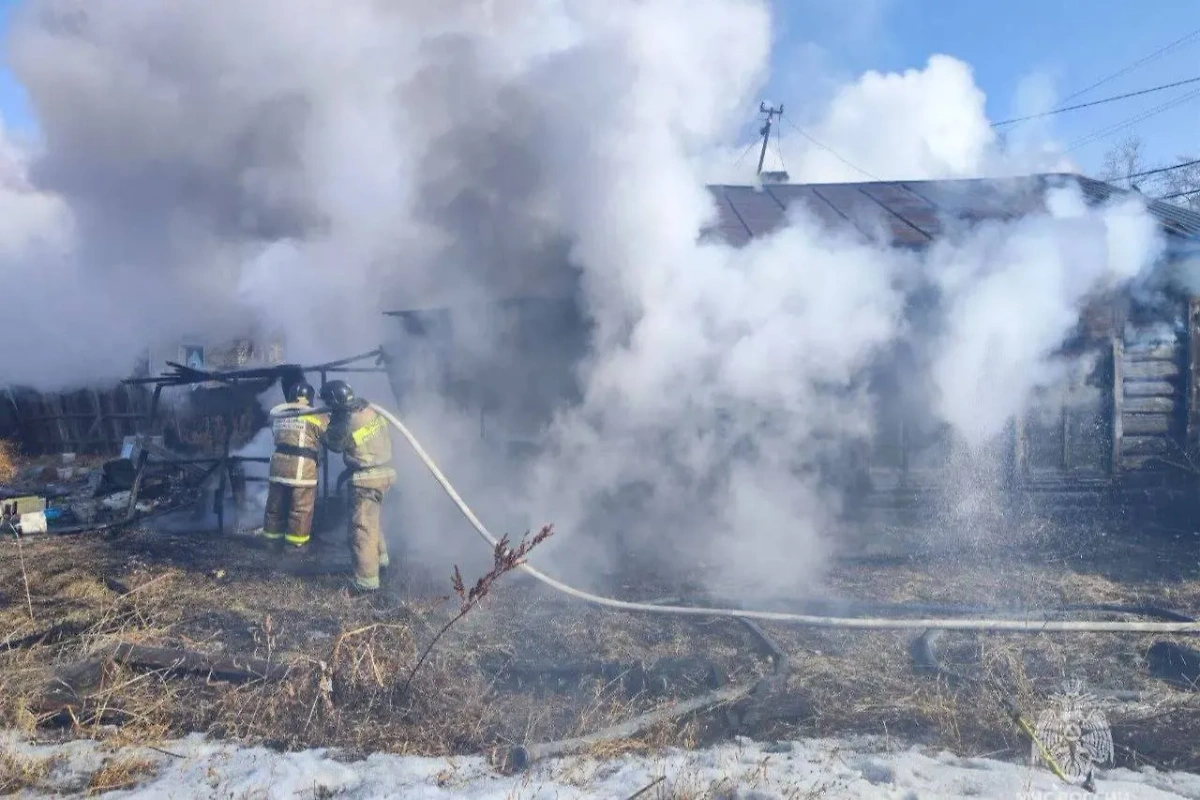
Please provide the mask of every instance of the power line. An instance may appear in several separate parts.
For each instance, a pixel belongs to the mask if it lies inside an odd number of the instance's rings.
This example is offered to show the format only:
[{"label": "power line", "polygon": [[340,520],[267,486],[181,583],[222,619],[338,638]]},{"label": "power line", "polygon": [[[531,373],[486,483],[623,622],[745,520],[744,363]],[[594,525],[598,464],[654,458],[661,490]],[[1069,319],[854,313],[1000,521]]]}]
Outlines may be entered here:
[{"label": "power line", "polygon": [[[1200,29],[1197,29],[1164,46],[1130,65],[1107,76],[1094,83],[1063,98],[1061,102],[1065,103],[1130,72],[1145,64],[1163,56],[1168,52],[1185,43],[1200,36]],[[1055,114],[1062,109],[1055,109]]]},{"label": "power line", "polygon": [[1120,177],[1122,179],[1130,179],[1168,172],[1200,164],[1200,158],[1170,166],[1147,170]]},{"label": "power line", "polygon": [[740,164],[753,148],[757,142],[752,141],[743,152],[741,156],[735,161],[734,166],[735,168],[740,165]]},{"label": "power line", "polygon": [[1200,82],[1200,76],[1184,80],[1088,102],[1071,106],[1061,107],[1045,112],[1017,118],[1010,119],[992,123],[992,127],[995,127],[1048,117],[1062,113],[1081,109],[1164,90],[1188,84]]},{"label": "power line", "polygon": [[1197,29],[1172,42],[1138,61],[1104,78],[1089,86],[1063,98],[1063,102],[1073,99],[1094,89],[1116,78],[1120,77],[1149,62],[1157,59],[1176,47],[1190,40],[1200,36],[1200,29]]},{"label": "power line", "polygon": [[781,171],[786,172],[786,165],[783,152],[781,138],[781,130],[777,127],[775,128],[776,142],[776,148],[780,163]]},{"label": "power line", "polygon": [[1193,189],[1153,198],[1161,201],[1185,197],[1197,194],[1200,194],[1200,189]]},{"label": "power line", "polygon": [[787,117],[781,116],[782,119],[808,141],[826,151],[832,155],[847,166],[868,177],[875,181],[882,181],[882,179],[870,172],[857,166],[826,145],[814,138],[794,123]]},{"label": "power line", "polygon": [[1195,90],[1180,97],[1109,127],[1080,138],[1066,148],[1066,153],[1103,139],[1129,127],[1171,109],[1200,95],[1200,90]]}]

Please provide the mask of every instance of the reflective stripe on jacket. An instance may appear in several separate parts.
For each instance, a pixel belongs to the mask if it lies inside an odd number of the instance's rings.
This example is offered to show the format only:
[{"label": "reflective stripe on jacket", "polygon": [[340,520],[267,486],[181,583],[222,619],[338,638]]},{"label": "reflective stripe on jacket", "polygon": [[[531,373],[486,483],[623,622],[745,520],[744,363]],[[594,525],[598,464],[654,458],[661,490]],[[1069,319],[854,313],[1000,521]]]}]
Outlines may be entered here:
[{"label": "reflective stripe on jacket", "polygon": [[322,436],[329,423],[324,416],[308,415],[296,417],[279,417],[281,413],[311,408],[306,403],[284,403],[271,408],[272,427],[275,449],[271,459],[269,481],[294,486],[316,486],[318,482],[318,460]]},{"label": "reflective stripe on jacket", "polygon": [[396,474],[390,465],[392,457],[392,445],[387,421],[369,406],[364,406],[345,415],[332,418],[325,434],[326,445],[332,452],[340,452],[347,467],[352,471],[351,479],[352,485],[370,488],[386,488],[396,481]]}]

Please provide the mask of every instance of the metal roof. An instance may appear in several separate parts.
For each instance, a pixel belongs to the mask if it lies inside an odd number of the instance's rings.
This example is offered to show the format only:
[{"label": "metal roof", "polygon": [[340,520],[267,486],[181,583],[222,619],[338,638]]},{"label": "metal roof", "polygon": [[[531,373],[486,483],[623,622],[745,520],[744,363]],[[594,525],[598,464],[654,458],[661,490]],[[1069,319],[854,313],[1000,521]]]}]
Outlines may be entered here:
[{"label": "metal roof", "polygon": [[[953,227],[983,220],[1012,220],[1044,209],[1047,189],[1076,184],[1089,204],[1097,205],[1115,196],[1136,195],[1096,180],[1073,174],[1045,174],[1013,178],[818,184],[715,185],[707,187],[717,202],[719,217],[705,232],[737,246],[783,227],[791,210],[802,206],[828,225],[852,226],[867,237],[886,236],[894,246],[921,247]],[[1200,258],[1200,214],[1166,203],[1147,199],[1147,207],[1169,235],[1172,258]],[[463,306],[432,304],[422,309],[391,311],[411,333],[445,328],[449,324],[451,309]],[[570,289],[538,282],[536,287],[507,293],[497,290],[487,303],[548,303],[552,305],[572,295]]]},{"label": "metal roof", "polygon": [[[882,234],[894,245],[920,247],[954,226],[985,220],[1015,219],[1044,209],[1047,189],[1076,184],[1089,204],[1097,205],[1115,196],[1137,195],[1083,176],[1067,174],[1045,174],[1002,179],[974,179],[827,184],[765,184],[760,187],[724,185],[708,187],[718,202],[719,218],[709,231],[738,246],[783,226],[790,210],[801,205],[826,222],[851,225],[872,239]],[[1200,214],[1160,201],[1147,199],[1147,208],[1176,243],[1200,244]]]}]

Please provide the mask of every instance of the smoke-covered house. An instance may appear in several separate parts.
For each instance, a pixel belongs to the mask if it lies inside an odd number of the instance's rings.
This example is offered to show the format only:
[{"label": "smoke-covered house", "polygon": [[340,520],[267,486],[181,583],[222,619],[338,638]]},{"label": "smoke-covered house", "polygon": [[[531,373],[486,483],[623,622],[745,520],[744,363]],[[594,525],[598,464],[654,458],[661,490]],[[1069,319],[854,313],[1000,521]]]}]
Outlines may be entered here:
[{"label": "smoke-covered house", "polygon": [[[1193,457],[1200,435],[1200,298],[1163,285],[1151,293],[1124,290],[1091,300],[1076,329],[1062,344],[1063,376],[1058,385],[1045,388],[1007,427],[994,478],[1017,503],[1051,500],[1094,507],[1150,501],[1157,508],[1188,508],[1197,483]],[[571,366],[587,349],[587,322],[572,298],[499,300],[488,312],[503,320],[506,333],[483,361],[455,348],[454,328],[478,309],[393,312],[403,326],[396,348],[411,370],[395,377],[398,397],[418,370],[427,377],[433,364],[445,391],[479,417],[481,435],[503,445],[521,443],[536,449],[538,432],[556,405],[575,393]],[[881,234],[892,247],[922,250],[957,226],[987,220],[1010,220],[1044,209],[1047,189],[1075,183],[1089,204],[1100,204],[1123,192],[1104,183],[1073,175],[1046,175],[1020,179],[887,182],[818,185],[710,186],[719,208],[719,222],[707,232],[739,247],[784,225],[790,210],[801,204],[828,224],[845,227],[877,242]],[[849,454],[850,483],[868,502],[917,504],[930,490],[947,486],[948,473],[958,469],[948,429],[931,411],[928,384],[919,353],[897,351],[883,358],[869,381],[879,410],[872,443]],[[1163,274],[1200,257],[1200,215],[1152,200],[1147,206],[1168,241]]]}]

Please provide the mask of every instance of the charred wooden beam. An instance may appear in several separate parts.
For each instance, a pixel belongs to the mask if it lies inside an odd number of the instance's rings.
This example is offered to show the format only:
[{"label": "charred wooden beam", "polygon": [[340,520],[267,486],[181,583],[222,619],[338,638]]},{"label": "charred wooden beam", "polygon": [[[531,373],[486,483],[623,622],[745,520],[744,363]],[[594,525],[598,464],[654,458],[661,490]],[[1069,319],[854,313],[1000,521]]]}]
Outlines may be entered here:
[{"label": "charred wooden beam", "polygon": [[94,699],[112,684],[115,665],[161,672],[167,676],[199,675],[231,682],[276,681],[286,678],[291,668],[286,662],[270,662],[256,658],[214,655],[181,649],[151,647],[121,642],[103,654],[57,668],[40,694],[30,704],[31,710],[51,722],[69,720],[87,721],[101,711],[115,715],[109,721],[119,723],[124,715],[106,698],[99,703]]},{"label": "charred wooden beam", "polygon": [[55,644],[78,636],[86,632],[95,624],[95,620],[89,619],[57,623],[39,631],[34,632],[22,637],[0,642],[0,647],[6,650],[24,649],[46,644]]},{"label": "charred wooden beam", "polygon": [[1129,413],[1156,414],[1164,414],[1173,415],[1177,409],[1177,403],[1175,398],[1167,396],[1148,396],[1144,397],[1133,397],[1123,400],[1122,411]]},{"label": "charred wooden beam", "polygon": [[182,649],[151,647],[122,642],[113,649],[110,656],[113,661],[133,668],[161,671],[171,675],[193,674],[209,676],[222,680],[234,682],[245,682],[259,680],[277,681],[285,678],[291,669],[291,665],[287,663],[233,655],[215,655]]},{"label": "charred wooden beam", "polygon": [[1128,456],[1161,455],[1167,453],[1172,449],[1170,440],[1159,436],[1126,436],[1123,441],[1122,454]]},{"label": "charred wooden beam", "polygon": [[1161,396],[1174,397],[1177,391],[1176,386],[1169,381],[1142,381],[1124,380],[1124,393],[1125,397]]},{"label": "charred wooden beam", "polygon": [[1151,434],[1165,435],[1173,431],[1172,415],[1168,414],[1134,413],[1122,413],[1121,418],[1122,431],[1126,434],[1137,436]]},{"label": "charred wooden beam", "polygon": [[1154,361],[1158,360],[1165,361],[1173,361],[1179,356],[1180,346],[1176,343],[1149,343],[1145,344],[1127,344],[1124,351],[1125,358],[1132,362]]},{"label": "charred wooden beam", "polygon": [[576,682],[588,677],[597,677],[612,682],[619,682],[629,695],[645,694],[658,695],[667,693],[672,685],[681,684],[708,686],[712,690],[727,684],[727,674],[716,662],[702,658],[668,658],[649,664],[641,662],[595,661],[557,663],[486,660],[480,665],[483,670],[518,690],[528,684],[543,683],[555,685],[567,682]]},{"label": "charred wooden beam", "polygon": [[1181,374],[1180,365],[1174,361],[1132,361],[1125,359],[1123,365],[1124,380],[1160,380],[1170,378],[1176,378]]},{"label": "charred wooden beam", "polygon": [[[102,691],[110,684],[113,673],[113,661],[101,658],[93,658],[65,665],[56,669],[51,679],[39,695],[32,699],[29,705],[31,711],[43,717],[45,722],[64,725],[73,723],[94,721],[96,703],[89,703],[90,699]],[[105,721],[120,722],[122,714],[117,710],[117,718]]]}]

